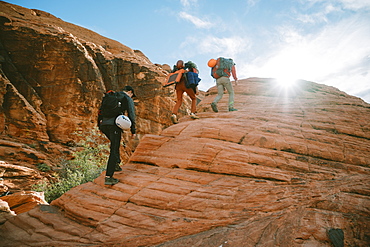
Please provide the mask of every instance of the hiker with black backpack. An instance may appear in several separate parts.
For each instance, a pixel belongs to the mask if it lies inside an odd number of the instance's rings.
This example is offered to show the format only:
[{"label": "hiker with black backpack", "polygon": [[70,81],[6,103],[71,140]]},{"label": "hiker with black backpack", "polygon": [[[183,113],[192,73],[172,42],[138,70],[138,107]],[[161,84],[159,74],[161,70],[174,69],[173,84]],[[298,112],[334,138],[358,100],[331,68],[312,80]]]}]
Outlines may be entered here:
[{"label": "hiker with black backpack", "polygon": [[229,111],[238,111],[234,107],[234,91],[233,86],[230,80],[230,76],[232,75],[235,81],[236,86],[238,79],[236,73],[235,64],[232,59],[228,59],[221,57],[216,60],[211,58],[208,62],[208,66],[211,67],[211,76],[216,79],[216,82],[218,94],[215,98],[211,105],[213,111],[218,113],[217,103],[222,99],[224,92],[225,87],[229,94],[228,107]]},{"label": "hiker with black backpack", "polygon": [[[185,92],[186,92],[189,97],[190,97],[192,102],[191,105],[191,110],[190,117],[193,119],[199,119],[199,117],[195,114],[196,112],[196,102],[197,104],[196,95],[197,90],[196,86],[192,88],[189,84],[189,89],[186,85],[186,78],[185,74],[188,72],[198,74],[198,69],[197,71],[196,66],[194,63],[190,63],[190,60],[184,67],[184,63],[182,60],[178,60],[172,71],[173,72],[174,72],[181,69],[185,71],[182,76],[180,80],[175,86],[176,93],[177,99],[176,103],[172,111],[171,119],[174,125],[178,123],[177,115],[179,109],[182,104],[184,91]],[[197,82],[201,81],[200,80],[199,77]]]},{"label": "hiker with black backpack", "polygon": [[[104,94],[101,106],[99,110],[98,119],[98,124],[99,130],[103,132],[110,141],[110,153],[107,165],[105,177],[105,185],[113,185],[119,182],[119,180],[113,177],[114,171],[121,171],[120,162],[120,146],[122,130],[117,124],[119,125],[118,119],[124,119],[132,123],[129,126],[133,139],[136,135],[135,112],[134,103],[131,97],[135,97],[134,90],[131,86],[125,86],[122,92],[115,92],[111,90]],[[127,112],[127,117],[123,115]]]}]

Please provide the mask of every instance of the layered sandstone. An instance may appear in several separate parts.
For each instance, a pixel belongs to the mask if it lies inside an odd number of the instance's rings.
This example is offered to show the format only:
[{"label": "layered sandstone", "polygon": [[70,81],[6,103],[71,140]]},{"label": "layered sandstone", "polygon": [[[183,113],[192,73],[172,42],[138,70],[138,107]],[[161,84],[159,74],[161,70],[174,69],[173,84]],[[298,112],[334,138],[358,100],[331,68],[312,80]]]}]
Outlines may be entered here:
[{"label": "layered sandstone", "polygon": [[[32,169],[41,176],[46,176],[36,168],[35,164],[45,164],[54,168],[61,157],[70,158],[76,150],[74,147],[81,137],[87,135],[96,125],[97,112],[103,92],[107,90],[120,90],[126,85],[131,85],[136,91],[137,128],[139,138],[146,133],[158,134],[171,123],[169,118],[174,102],[173,87],[162,89],[162,84],[168,72],[159,65],[155,65],[142,53],[84,28],[66,22],[46,12],[28,9],[0,1],[0,159],[10,164]],[[32,182],[21,187],[16,185],[5,176],[4,183],[13,191],[30,189]],[[122,150],[122,160],[126,161],[135,147],[129,145],[126,150]],[[9,173],[9,169],[0,163],[0,170]],[[107,141],[105,137],[101,136],[96,139]],[[28,177],[24,182],[32,181],[32,177]],[[185,113],[185,106],[180,113]],[[163,66],[166,70],[170,66]]]},{"label": "layered sandstone", "polygon": [[227,112],[227,94],[219,104],[220,113],[211,112],[210,105],[217,89],[211,88],[198,108],[200,119],[181,118],[179,124],[171,126],[157,135],[149,134],[143,138],[130,159],[116,175],[121,181],[113,186],[104,186],[104,173],[94,181],[74,188],[47,206],[39,207],[10,219],[0,227],[0,235],[4,246],[20,245],[29,246],[69,246],[84,245],[107,246],[318,246],[331,246],[335,243],[347,246],[368,246],[370,237],[370,196],[370,163],[370,105],[360,99],[348,95],[334,88],[310,82],[302,81],[288,90],[278,87],[274,80],[252,78],[239,81],[235,88],[237,112]]}]

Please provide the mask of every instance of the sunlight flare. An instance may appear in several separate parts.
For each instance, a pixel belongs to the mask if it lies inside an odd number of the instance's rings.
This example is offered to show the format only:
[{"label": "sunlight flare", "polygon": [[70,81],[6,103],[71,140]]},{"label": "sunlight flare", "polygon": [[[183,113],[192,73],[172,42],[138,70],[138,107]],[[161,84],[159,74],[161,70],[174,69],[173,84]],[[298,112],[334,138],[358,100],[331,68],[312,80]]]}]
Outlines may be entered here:
[{"label": "sunlight flare", "polygon": [[292,77],[286,76],[281,76],[276,79],[279,86],[284,88],[287,89],[288,89],[294,86],[298,80],[298,79]]}]

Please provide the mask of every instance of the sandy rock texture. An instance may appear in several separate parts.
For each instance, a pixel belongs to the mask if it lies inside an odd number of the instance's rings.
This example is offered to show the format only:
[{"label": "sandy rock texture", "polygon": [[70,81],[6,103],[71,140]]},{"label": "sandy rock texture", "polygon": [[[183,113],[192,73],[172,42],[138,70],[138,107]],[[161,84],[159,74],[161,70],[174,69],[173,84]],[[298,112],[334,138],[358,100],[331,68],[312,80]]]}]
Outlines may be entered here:
[{"label": "sandy rock texture", "polygon": [[83,245],[106,246],[154,246],[158,247],[191,246],[368,246],[370,242],[370,202],[369,198],[370,172],[370,105],[355,97],[350,96],[334,88],[307,81],[301,81],[289,89],[280,88],[273,79],[250,78],[239,82],[235,89],[236,112],[227,112],[227,93],[219,104],[219,113],[212,112],[210,105],[217,90],[211,87],[198,107],[200,120],[192,120],[188,117],[181,118],[180,123],[167,128],[157,135],[146,134],[129,160],[116,176],[121,181],[113,186],[104,186],[104,173],[94,181],[74,188],[49,205],[42,205],[8,220],[0,228],[0,237],[4,246],[20,245],[27,246],[70,246]]}]

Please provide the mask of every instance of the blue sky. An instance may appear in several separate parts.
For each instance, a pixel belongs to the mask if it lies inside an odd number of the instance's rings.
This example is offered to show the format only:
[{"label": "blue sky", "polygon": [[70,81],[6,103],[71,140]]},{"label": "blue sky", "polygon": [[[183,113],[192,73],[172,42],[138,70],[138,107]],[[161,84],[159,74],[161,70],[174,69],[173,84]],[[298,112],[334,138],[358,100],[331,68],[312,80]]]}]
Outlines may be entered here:
[{"label": "blue sky", "polygon": [[287,81],[294,79],[303,79],[336,87],[349,94],[360,97],[370,104],[370,0],[193,0],[78,0],[9,0],[8,2],[28,8],[40,9],[66,21],[85,27],[134,49],[140,50],[154,63],[173,65],[179,59],[195,62],[198,66],[201,79],[200,88],[205,91],[216,84],[210,76],[207,60],[221,56],[235,59],[239,80],[251,77],[264,77],[281,78]]}]

